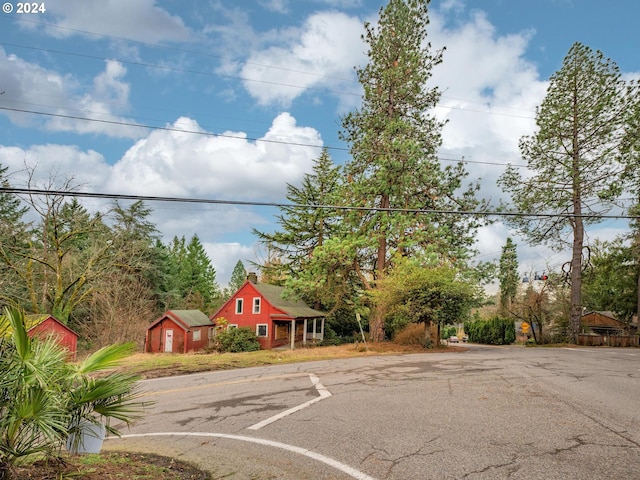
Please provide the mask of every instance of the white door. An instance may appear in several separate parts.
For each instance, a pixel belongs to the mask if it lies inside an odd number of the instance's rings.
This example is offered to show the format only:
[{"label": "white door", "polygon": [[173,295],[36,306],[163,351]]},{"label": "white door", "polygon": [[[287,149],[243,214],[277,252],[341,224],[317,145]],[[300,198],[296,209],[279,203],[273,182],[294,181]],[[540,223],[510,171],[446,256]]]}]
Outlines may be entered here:
[{"label": "white door", "polygon": [[169,329],[165,330],[164,352],[172,353],[173,343],[173,329]]}]

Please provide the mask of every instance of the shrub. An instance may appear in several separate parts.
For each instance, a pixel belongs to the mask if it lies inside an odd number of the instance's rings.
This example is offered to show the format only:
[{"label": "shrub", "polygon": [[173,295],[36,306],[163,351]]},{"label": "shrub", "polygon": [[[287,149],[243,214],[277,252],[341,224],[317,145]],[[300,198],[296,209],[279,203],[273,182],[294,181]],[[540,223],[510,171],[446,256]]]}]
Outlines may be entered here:
[{"label": "shrub", "polygon": [[470,342],[499,345],[514,343],[516,335],[515,330],[515,325],[512,319],[494,317],[488,320],[482,320],[478,319],[464,323],[464,331],[468,336]]},{"label": "shrub", "polygon": [[222,331],[217,334],[213,342],[213,347],[216,351],[223,352],[229,352],[233,353],[238,352],[247,352],[260,350],[260,345],[254,331],[248,327],[242,327],[238,328],[233,328]]},{"label": "shrub", "polygon": [[419,345],[425,348],[431,348],[431,341],[425,330],[425,325],[422,323],[410,323],[397,333],[394,338],[394,342],[400,345]]}]

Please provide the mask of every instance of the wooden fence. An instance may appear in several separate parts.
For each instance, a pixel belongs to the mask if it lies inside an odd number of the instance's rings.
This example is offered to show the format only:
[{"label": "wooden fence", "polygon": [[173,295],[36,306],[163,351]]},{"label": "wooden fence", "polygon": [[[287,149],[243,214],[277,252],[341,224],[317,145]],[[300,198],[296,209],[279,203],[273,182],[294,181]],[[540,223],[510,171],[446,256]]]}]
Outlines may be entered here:
[{"label": "wooden fence", "polygon": [[640,336],[636,335],[608,335],[586,334],[580,334],[578,337],[578,344],[585,346],[600,346],[623,347],[640,347]]}]

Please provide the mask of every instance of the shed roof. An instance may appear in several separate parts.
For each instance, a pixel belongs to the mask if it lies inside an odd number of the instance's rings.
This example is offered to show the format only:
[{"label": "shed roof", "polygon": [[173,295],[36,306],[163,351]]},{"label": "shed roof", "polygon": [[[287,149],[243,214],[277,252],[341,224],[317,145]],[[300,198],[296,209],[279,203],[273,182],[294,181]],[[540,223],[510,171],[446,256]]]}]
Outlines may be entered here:
[{"label": "shed roof", "polygon": [[148,326],[147,330],[151,329],[166,318],[169,318],[186,331],[193,327],[206,326],[213,326],[212,322],[207,315],[199,310],[169,310],[157,319]]},{"label": "shed roof", "polygon": [[193,327],[207,325],[212,324],[208,316],[199,310],[171,310],[167,312],[167,314],[171,313],[179,319],[189,327]]},{"label": "shed roof", "polygon": [[42,323],[46,320],[50,318],[57,323],[74,335],[78,336],[77,332],[76,332],[70,328],[51,314],[28,314],[24,316],[24,324],[28,332]]},{"label": "shed roof", "polygon": [[267,284],[253,284],[254,286],[267,301],[277,308],[285,312],[293,318],[312,318],[325,317],[326,313],[311,308],[301,300],[292,298],[284,298],[283,296],[285,289],[284,287]]}]

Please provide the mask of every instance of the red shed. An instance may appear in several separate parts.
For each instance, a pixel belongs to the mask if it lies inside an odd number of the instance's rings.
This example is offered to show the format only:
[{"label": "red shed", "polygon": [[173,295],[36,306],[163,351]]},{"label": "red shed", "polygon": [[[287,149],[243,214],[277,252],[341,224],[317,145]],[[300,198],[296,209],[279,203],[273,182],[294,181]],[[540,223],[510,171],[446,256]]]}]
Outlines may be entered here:
[{"label": "red shed", "polygon": [[145,352],[156,353],[164,352],[171,353],[186,353],[201,350],[208,345],[211,335],[213,335],[214,325],[204,313],[198,310],[169,310],[149,326],[146,333]]},{"label": "red shed", "polygon": [[69,353],[69,358],[74,362],[76,358],[78,334],[51,315],[45,314],[33,314],[25,316],[25,325],[28,335],[32,338],[37,336],[40,337],[55,336],[61,346],[67,349]]},{"label": "red shed", "polygon": [[249,327],[255,330],[262,349],[270,349],[283,346],[289,346],[293,349],[296,341],[306,344],[309,339],[316,341],[322,341],[324,334],[325,313],[311,308],[300,300],[283,297],[284,287],[266,284],[258,283],[255,274],[250,274],[248,279],[228,301],[224,304],[210,317],[215,324],[217,318],[224,318],[229,328],[238,327]]}]

